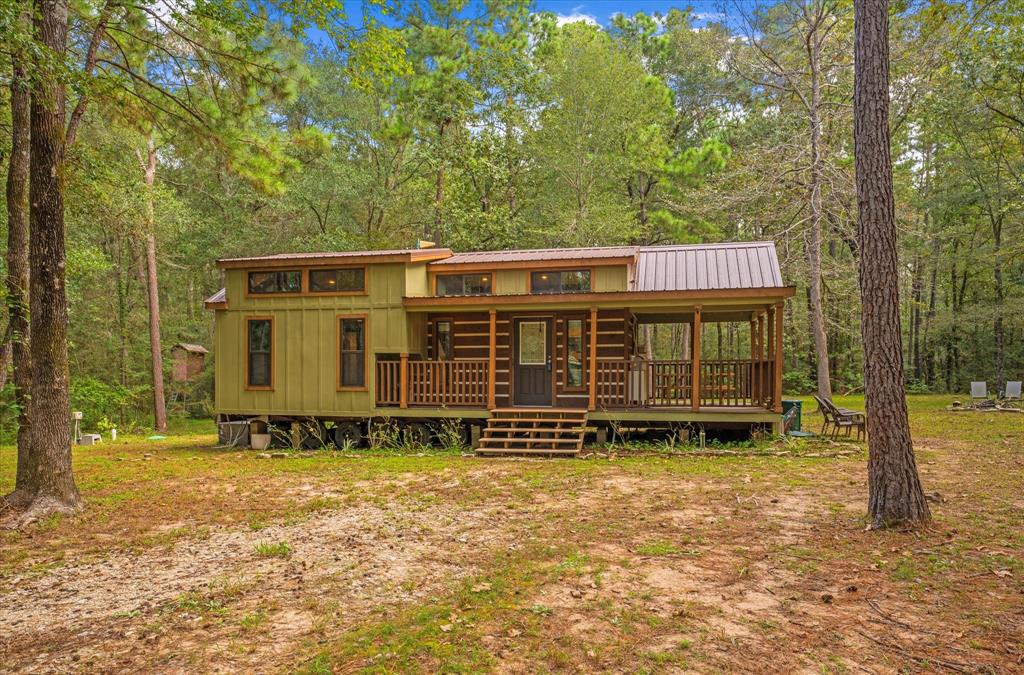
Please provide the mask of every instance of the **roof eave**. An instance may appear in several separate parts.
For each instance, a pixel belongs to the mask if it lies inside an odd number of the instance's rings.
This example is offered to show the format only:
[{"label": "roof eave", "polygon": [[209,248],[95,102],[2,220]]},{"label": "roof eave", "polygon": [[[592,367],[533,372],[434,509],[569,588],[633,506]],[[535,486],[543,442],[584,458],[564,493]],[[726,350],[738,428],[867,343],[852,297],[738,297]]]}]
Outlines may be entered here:
[{"label": "roof eave", "polygon": [[752,299],[762,303],[779,302],[795,295],[796,288],[792,286],[731,289],[713,289],[678,291],[619,291],[563,294],[521,294],[436,297],[432,296],[403,297],[403,305],[407,307],[433,307],[541,304],[605,302],[624,302],[644,300],[656,301],[675,300],[696,304],[717,299],[726,300]]},{"label": "roof eave", "polygon": [[215,262],[220,269],[282,269],[300,267],[314,267],[336,265],[350,266],[400,262],[431,262],[452,256],[451,249],[423,249],[379,255],[375,255],[369,252],[365,255],[312,255],[305,257],[300,255],[286,258],[271,257],[261,258],[234,258],[220,259]]},{"label": "roof eave", "polygon": [[631,265],[636,263],[636,255],[628,256],[583,258],[570,258],[566,259],[552,258],[541,260],[529,260],[478,262],[435,262],[428,265],[429,269],[434,272],[449,271],[487,271],[499,269],[570,269],[609,266]]}]

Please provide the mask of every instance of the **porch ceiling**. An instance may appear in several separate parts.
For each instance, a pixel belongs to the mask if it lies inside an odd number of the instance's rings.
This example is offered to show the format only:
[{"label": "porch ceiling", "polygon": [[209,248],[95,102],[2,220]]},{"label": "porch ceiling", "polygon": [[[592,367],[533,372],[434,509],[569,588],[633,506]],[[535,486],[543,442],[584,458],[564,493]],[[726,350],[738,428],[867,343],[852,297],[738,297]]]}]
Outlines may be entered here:
[{"label": "porch ceiling", "polygon": [[[740,289],[720,289],[697,291],[656,291],[652,292],[624,291],[596,293],[492,295],[488,296],[404,297],[402,302],[408,311],[476,311],[493,308],[509,311],[524,311],[550,309],[620,308],[627,307],[639,313],[671,313],[677,315],[688,312],[692,314],[694,307],[702,306],[705,318],[712,312],[747,312],[761,310],[794,295],[795,287],[783,287]],[[704,319],[726,321],[731,319]]]}]

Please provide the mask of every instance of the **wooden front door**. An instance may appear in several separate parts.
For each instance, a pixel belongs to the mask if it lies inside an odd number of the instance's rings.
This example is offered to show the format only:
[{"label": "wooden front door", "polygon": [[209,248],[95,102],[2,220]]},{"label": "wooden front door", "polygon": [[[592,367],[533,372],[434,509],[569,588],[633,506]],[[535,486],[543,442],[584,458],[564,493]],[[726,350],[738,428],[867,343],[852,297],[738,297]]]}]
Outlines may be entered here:
[{"label": "wooden front door", "polygon": [[514,320],[514,360],[513,395],[514,405],[527,406],[552,406],[552,320],[548,318],[522,318]]}]

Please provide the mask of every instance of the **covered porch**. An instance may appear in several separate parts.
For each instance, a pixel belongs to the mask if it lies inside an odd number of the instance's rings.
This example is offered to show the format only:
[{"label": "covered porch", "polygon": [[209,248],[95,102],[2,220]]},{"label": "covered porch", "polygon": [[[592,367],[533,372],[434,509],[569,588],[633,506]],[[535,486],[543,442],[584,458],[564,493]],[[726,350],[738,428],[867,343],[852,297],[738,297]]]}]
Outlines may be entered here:
[{"label": "covered porch", "polygon": [[[375,401],[377,408],[404,410],[453,408],[485,410],[521,406],[586,409],[595,417],[652,413],[674,413],[681,420],[723,413],[760,415],[781,413],[782,383],[783,303],[779,302],[746,302],[667,307],[663,304],[643,306],[577,306],[470,309],[437,308],[414,315],[420,321],[424,347],[418,354],[376,355],[374,367]],[[684,327],[685,350],[667,358],[644,342],[645,325],[662,324]],[[705,335],[711,325],[728,323],[743,330],[742,355],[730,354],[731,358],[709,358],[716,351]]]}]

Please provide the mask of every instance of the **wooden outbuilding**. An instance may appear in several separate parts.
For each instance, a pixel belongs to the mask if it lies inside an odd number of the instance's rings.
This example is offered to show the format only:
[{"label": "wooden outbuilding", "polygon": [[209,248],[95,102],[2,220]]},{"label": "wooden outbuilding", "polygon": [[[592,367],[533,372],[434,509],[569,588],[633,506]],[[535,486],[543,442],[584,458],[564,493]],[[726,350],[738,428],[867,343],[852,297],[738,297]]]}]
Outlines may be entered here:
[{"label": "wooden outbuilding", "polygon": [[171,348],[172,364],[172,382],[187,382],[192,380],[203,371],[205,364],[205,358],[208,350],[201,345],[188,343],[178,343]]},{"label": "wooden outbuilding", "polygon": [[[782,401],[783,305],[795,290],[783,282],[773,242],[746,242],[682,246],[630,246],[456,253],[444,248],[280,255],[220,260],[227,286],[206,302],[216,313],[216,408],[223,421],[251,420],[324,424],[349,440],[366,432],[366,424],[385,418],[399,420],[419,434],[432,423],[453,418],[484,427],[481,450],[550,453],[579,451],[585,433],[612,427],[779,428]],[[639,337],[645,324],[685,325],[688,345],[671,359],[639,349]],[[708,325],[725,322],[744,325],[744,357],[721,357],[704,338]]]}]

